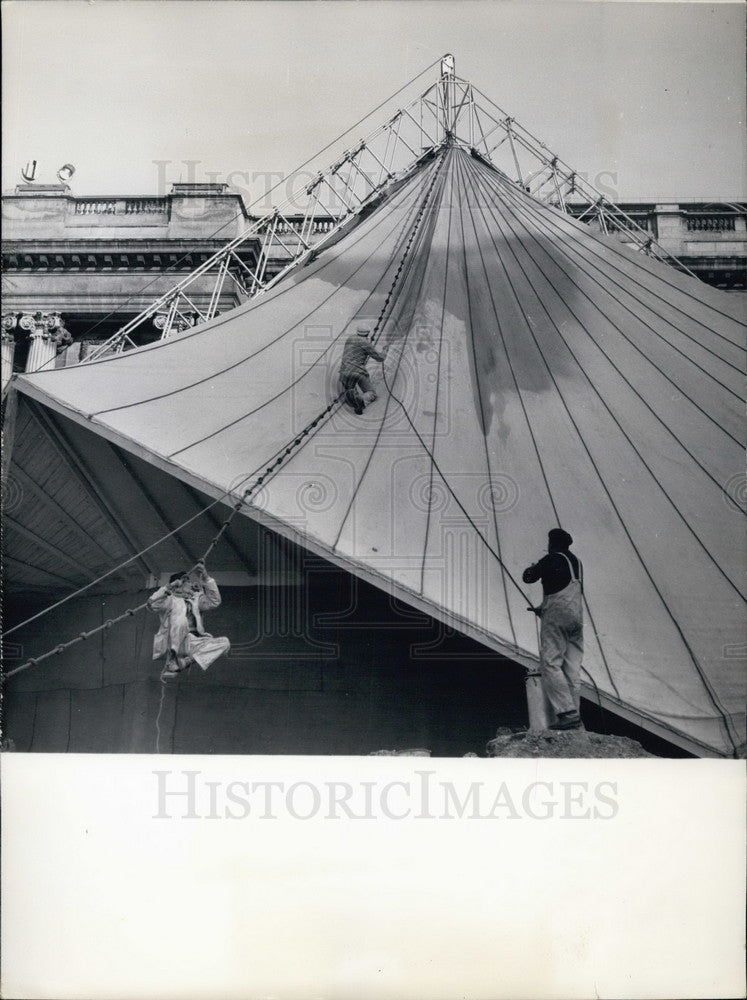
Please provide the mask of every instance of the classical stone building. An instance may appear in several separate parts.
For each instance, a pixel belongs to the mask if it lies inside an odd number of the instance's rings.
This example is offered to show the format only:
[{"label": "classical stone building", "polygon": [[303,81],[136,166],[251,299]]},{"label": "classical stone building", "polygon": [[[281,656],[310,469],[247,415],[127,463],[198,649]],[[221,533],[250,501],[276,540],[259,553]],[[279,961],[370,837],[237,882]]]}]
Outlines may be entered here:
[{"label": "classical stone building", "polygon": [[[524,669],[349,573],[307,553],[248,518],[236,519],[210,563],[224,595],[209,627],[231,637],[233,648],[216,679],[196,677],[165,698],[151,654],[154,622],[130,617],[50,663],[55,669],[33,669],[12,680],[4,698],[5,732],[19,750],[92,752],[363,753],[382,747],[426,747],[446,757],[479,750],[496,725],[523,725],[526,710]],[[126,616],[159,581],[163,566],[191,566],[217,532],[222,515],[207,508],[210,498],[131,453],[100,439],[91,467],[80,450],[82,428],[53,421],[27,400],[11,420],[12,463],[5,493],[6,623],[31,622],[3,644],[6,670],[108,620]],[[233,239],[254,231],[241,196],[221,184],[176,184],[164,197],[78,197],[65,185],[24,184],[3,198],[3,374],[77,363]],[[624,204],[625,213],[708,283],[727,289],[744,289],[747,254],[746,205]],[[251,235],[235,249],[215,307],[226,312],[246,300],[261,251],[260,238]],[[586,709],[592,729],[636,735],[654,752],[680,752],[591,702]],[[187,290],[195,309],[206,310],[216,290],[214,276],[195,281]],[[130,334],[139,345],[162,337],[164,313],[156,313]],[[293,233],[283,232],[286,247],[266,262],[266,275],[278,272],[294,255]],[[313,218],[308,235],[312,243],[334,228],[333,218]],[[79,587],[87,591],[36,622],[34,615]],[[608,214],[605,224],[624,242],[630,239],[622,216]],[[571,211],[594,227],[594,206],[575,204]],[[155,539],[165,539],[157,561],[148,554]],[[198,517],[188,534],[178,528]]]},{"label": "classical stone building", "polygon": [[[3,198],[3,366],[5,379],[11,370],[34,370],[46,364],[66,365],[84,359],[94,344],[101,343],[230,240],[248,231],[255,220],[247,213],[242,197],[222,183],[176,183],[166,196],[77,196],[65,185],[22,184]],[[619,205],[637,224],[706,283],[728,290],[744,290],[747,276],[747,204],[671,203],[663,204],[640,203]],[[247,274],[256,264],[260,248],[259,238],[250,237],[238,248],[220,292],[219,311],[229,310],[249,296]],[[206,308],[216,283],[209,275],[189,288],[195,307]],[[159,338],[163,318],[157,315],[133,334],[136,344]],[[310,236],[312,240],[329,231],[334,222],[327,217],[315,220]],[[587,222],[593,218],[590,205],[574,204],[571,213]],[[618,225],[607,223],[624,242],[627,236],[625,220]],[[269,274],[287,262],[287,257],[268,261]]]},{"label": "classical stone building", "polygon": [[[747,203],[731,203],[673,202],[669,203],[622,203],[618,207],[641,228],[655,239],[665,252],[675,258],[707,284],[728,291],[744,291],[747,286]],[[588,205],[568,206],[574,216],[584,218],[589,209]],[[618,228],[614,223],[607,228],[616,231],[624,242],[626,227],[624,221]]]},{"label": "classical stone building", "polygon": [[[23,370],[37,357],[29,357],[24,339],[18,336],[26,316],[40,314],[34,328],[43,329],[45,316],[61,315],[74,343],[59,357],[59,363],[73,363],[84,357],[90,343],[104,340],[246,226],[247,216],[240,196],[226,192],[225,185],[176,185],[166,197],[75,197],[65,185],[28,185],[18,186],[13,194],[3,196],[4,333],[13,331],[13,314],[20,324],[15,327],[16,351],[14,369]],[[221,307],[230,308],[240,301],[239,285],[233,282],[226,285]],[[52,327],[35,334],[38,339],[47,339],[47,352],[54,350]],[[137,333],[144,341],[158,336],[158,329],[154,325]],[[252,259],[252,245],[238,251]]]}]

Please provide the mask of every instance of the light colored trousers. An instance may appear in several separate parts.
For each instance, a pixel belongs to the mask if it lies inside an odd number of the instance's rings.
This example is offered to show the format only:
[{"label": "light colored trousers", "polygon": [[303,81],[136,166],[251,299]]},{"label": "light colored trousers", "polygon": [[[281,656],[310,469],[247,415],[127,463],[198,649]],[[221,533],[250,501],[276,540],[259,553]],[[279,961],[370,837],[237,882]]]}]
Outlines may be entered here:
[{"label": "light colored trousers", "polygon": [[581,622],[566,624],[554,621],[551,614],[546,618],[543,611],[541,630],[540,659],[540,668],[543,690],[555,714],[580,710],[581,667],[583,656],[583,626]]},{"label": "light colored trousers", "polygon": [[573,577],[573,567],[566,556],[571,572],[571,580],[563,590],[545,597],[542,607],[540,646],[540,668],[543,690],[556,717],[559,713],[578,712],[580,707],[581,666],[583,657],[583,603],[581,582]]},{"label": "light colored trousers", "polygon": [[187,639],[187,653],[200,667],[204,672],[221,655],[228,652],[230,648],[230,642],[227,637],[198,636],[190,634]]}]

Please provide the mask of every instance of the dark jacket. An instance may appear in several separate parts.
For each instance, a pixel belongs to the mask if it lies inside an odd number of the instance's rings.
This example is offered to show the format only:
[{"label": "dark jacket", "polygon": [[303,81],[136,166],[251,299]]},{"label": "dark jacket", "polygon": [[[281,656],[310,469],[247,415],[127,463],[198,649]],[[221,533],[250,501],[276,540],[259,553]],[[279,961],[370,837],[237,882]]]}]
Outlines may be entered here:
[{"label": "dark jacket", "polygon": [[535,564],[531,565],[523,572],[522,579],[524,583],[530,584],[541,580],[544,597],[562,590],[570,583],[571,573],[565,555],[569,559],[574,569],[575,578],[581,579],[581,564],[577,557],[567,549],[563,552],[557,551],[550,552]]}]

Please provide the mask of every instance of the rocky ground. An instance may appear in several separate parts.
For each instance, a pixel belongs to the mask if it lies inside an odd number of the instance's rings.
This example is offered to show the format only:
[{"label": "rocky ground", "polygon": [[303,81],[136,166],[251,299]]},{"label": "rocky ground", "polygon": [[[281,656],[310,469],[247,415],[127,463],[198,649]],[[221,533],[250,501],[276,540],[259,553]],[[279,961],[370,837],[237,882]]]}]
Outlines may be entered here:
[{"label": "rocky ground", "polygon": [[559,731],[547,730],[535,733],[499,729],[496,735],[487,745],[488,757],[520,758],[534,757],[571,758],[651,758],[655,755],[646,751],[638,742],[626,737],[599,734],[582,729]]},{"label": "rocky ground", "polygon": [[[509,758],[615,758],[620,759],[651,758],[656,756],[646,751],[638,742],[625,737],[599,734],[582,729],[563,731],[546,730],[541,732],[516,731],[501,727],[482,753],[468,753],[463,756],[472,757],[483,756]],[[430,756],[430,751],[422,748],[403,750],[377,750],[371,755],[384,756]]]}]

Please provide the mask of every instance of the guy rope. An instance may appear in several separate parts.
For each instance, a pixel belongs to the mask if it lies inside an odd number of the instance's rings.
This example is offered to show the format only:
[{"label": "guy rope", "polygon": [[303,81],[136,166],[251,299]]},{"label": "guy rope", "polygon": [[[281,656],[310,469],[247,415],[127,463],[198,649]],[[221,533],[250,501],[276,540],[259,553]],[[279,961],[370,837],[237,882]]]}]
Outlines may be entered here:
[{"label": "guy rope", "polygon": [[[191,567],[190,572],[200,563],[204,563],[230,525],[233,519],[254,493],[279,472],[282,465],[317,427],[341,405],[345,393],[341,392],[284,448],[280,450],[252,485],[243,492],[222,524],[198,562]],[[144,610],[149,605],[146,601],[97,626],[55,646],[39,656],[31,657],[21,665],[3,674],[5,680],[62,653]],[[372,339],[377,337],[421,222],[428,202],[443,162],[444,145],[441,161],[435,170],[414,220],[406,246],[372,332]],[[45,615],[57,607],[84,592],[180,530],[187,524],[201,516],[230,494],[230,490],[220,499],[212,502],[191,518],[141,551],[90,583],[5,632],[5,637]]]}]

